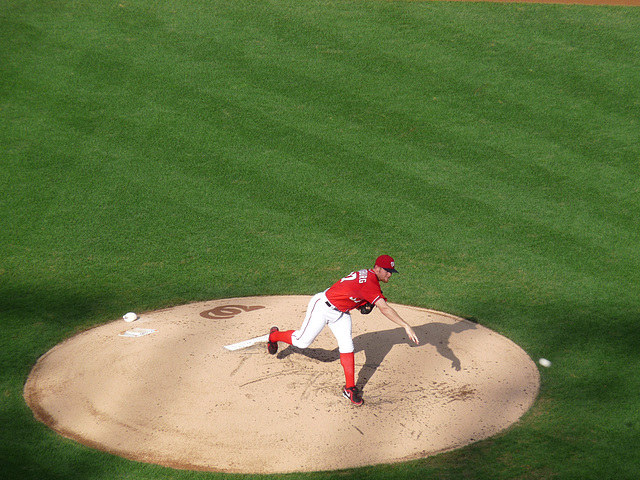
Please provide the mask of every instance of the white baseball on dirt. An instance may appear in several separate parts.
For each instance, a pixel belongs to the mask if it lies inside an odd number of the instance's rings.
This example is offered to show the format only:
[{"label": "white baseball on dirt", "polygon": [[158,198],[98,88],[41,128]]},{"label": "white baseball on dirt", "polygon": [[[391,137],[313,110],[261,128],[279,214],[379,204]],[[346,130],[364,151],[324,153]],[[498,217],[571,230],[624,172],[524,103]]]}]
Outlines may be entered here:
[{"label": "white baseball on dirt", "polygon": [[539,364],[543,366],[548,368],[549,367],[552,365],[551,361],[548,361],[550,360],[544,358],[540,358],[539,360]]},{"label": "white baseball on dirt", "polygon": [[136,313],[132,312],[127,312],[123,317],[123,319],[127,322],[132,322],[136,320],[137,320],[138,317]]}]

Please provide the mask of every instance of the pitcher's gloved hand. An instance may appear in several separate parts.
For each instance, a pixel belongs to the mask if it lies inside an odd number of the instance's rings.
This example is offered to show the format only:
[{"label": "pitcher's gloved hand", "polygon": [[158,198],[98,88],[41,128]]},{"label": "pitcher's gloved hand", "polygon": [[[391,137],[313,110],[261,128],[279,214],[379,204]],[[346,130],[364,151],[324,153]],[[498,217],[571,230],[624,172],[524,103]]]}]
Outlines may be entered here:
[{"label": "pitcher's gloved hand", "polygon": [[367,302],[359,307],[357,308],[360,310],[361,314],[365,315],[370,313],[373,310],[374,306],[373,304]]}]

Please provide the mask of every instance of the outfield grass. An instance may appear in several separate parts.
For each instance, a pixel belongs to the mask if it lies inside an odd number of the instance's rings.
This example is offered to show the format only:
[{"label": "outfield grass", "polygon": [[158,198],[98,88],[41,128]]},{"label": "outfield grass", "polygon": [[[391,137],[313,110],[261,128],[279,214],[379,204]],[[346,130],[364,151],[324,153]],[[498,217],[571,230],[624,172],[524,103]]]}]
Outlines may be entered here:
[{"label": "outfield grass", "polygon": [[372,478],[575,479],[638,479],[640,422],[639,381],[640,215],[640,10],[635,8],[367,1],[247,1],[5,1],[0,4],[0,294],[1,345],[0,462],[8,479],[240,478],[232,475],[177,471],[131,462],[95,451],[62,438],[34,420],[22,397],[23,383],[38,357],[68,336],[126,313],[230,296],[315,293],[351,269],[366,266],[381,252],[393,255],[401,272],[384,291],[391,301],[438,309],[476,320],[517,342],[535,359],[543,355],[554,363],[543,371],[540,398],[529,414],[504,434],[456,451],[410,463],[325,474],[293,475],[289,478]]}]

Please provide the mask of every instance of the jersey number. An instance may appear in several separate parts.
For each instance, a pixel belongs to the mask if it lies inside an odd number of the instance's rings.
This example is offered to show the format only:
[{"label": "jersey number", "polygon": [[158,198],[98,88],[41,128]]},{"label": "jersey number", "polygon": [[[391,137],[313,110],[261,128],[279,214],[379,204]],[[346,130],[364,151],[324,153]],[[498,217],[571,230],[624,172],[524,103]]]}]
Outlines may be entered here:
[{"label": "jersey number", "polygon": [[358,277],[359,283],[365,283],[367,280],[368,272],[365,268],[365,270],[361,270],[358,272],[353,272],[347,276],[341,279],[340,282],[341,283],[345,281],[350,281],[354,280]]}]

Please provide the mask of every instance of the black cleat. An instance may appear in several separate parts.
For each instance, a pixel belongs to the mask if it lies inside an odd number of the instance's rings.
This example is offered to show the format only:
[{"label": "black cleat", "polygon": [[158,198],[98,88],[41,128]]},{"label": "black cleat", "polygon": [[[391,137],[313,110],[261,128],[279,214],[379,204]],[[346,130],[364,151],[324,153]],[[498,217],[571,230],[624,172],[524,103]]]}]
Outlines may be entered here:
[{"label": "black cleat", "polygon": [[355,385],[354,387],[344,388],[343,391],[343,396],[352,402],[351,403],[357,406],[360,406],[364,404],[364,402],[358,389]]},{"label": "black cleat", "polygon": [[[277,353],[278,349],[278,345],[277,341],[273,343],[270,339],[270,335],[267,343],[267,347],[269,354],[274,355]],[[273,326],[270,330],[270,334],[275,331],[279,331],[279,329],[277,326]]]}]

